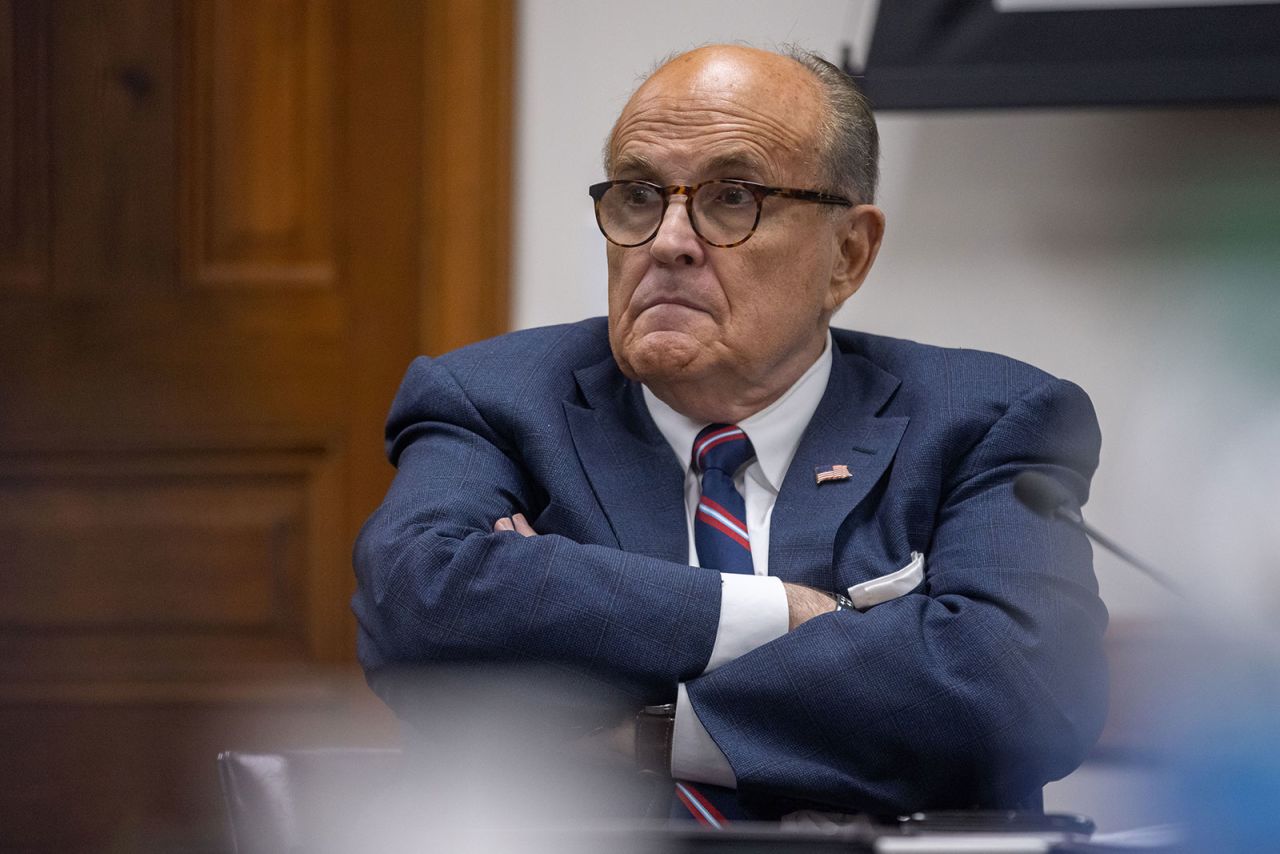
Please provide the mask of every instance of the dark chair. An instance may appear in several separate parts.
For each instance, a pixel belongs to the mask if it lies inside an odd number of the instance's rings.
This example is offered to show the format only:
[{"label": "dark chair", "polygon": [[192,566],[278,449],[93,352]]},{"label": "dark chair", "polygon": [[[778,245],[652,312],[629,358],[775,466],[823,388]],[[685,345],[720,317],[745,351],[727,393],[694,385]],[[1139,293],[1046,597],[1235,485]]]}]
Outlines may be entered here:
[{"label": "dark chair", "polygon": [[232,837],[236,854],[261,854],[328,849],[333,841],[330,834],[340,821],[351,816],[353,808],[377,798],[379,791],[393,791],[401,779],[402,752],[394,749],[370,749],[338,748],[267,753],[224,752],[218,755],[219,777],[229,816]]}]

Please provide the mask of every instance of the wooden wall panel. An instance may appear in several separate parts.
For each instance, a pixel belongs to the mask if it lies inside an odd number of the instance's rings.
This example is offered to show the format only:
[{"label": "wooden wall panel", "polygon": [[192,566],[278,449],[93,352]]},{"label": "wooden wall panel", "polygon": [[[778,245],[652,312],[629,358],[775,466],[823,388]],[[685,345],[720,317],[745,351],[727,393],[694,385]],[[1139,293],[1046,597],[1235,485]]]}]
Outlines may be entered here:
[{"label": "wooden wall panel", "polygon": [[0,746],[9,785],[0,787],[0,849],[42,851],[219,851],[222,818],[212,758],[222,748],[275,749],[390,741],[390,717],[355,672],[350,543],[391,479],[380,441],[387,408],[409,360],[506,330],[512,7],[500,0],[0,0]]},{"label": "wooden wall panel", "polygon": [[43,3],[0,0],[0,295],[42,291],[47,283],[49,169],[48,164],[45,58],[46,32]]},{"label": "wooden wall panel", "polygon": [[183,679],[249,676],[311,658],[338,633],[349,634],[335,579],[344,579],[345,547],[334,537],[343,504],[340,454],[330,448],[301,452],[211,452],[53,455],[0,460],[0,540],[6,551],[0,570],[0,676],[24,682]]},{"label": "wooden wall panel", "polygon": [[172,290],[176,269],[176,251],[172,235],[176,218],[175,144],[176,5],[168,0],[64,0],[51,4],[49,62],[52,148],[54,164],[52,189],[53,233],[53,286],[58,293],[101,299],[159,294]]},{"label": "wooden wall panel", "polygon": [[344,370],[344,316],[335,292],[256,293],[252,300],[225,299],[203,292],[186,300],[97,300],[13,301],[0,312],[0,357],[5,370],[0,418],[1,454],[24,449],[167,447],[312,447],[326,443],[343,417],[347,389],[335,380]]},{"label": "wooden wall panel", "polygon": [[336,96],[332,6],[323,0],[277,0],[255,3],[221,1],[193,4],[189,10],[187,43],[192,46],[185,128],[185,265],[188,281],[198,286],[333,286],[335,279],[332,233],[333,134],[332,105]]},{"label": "wooden wall panel", "polygon": [[0,486],[0,542],[6,542],[6,595],[0,601],[0,628],[43,626],[47,629],[115,628],[123,631],[205,629],[297,632],[302,611],[299,572],[305,558],[305,482],[253,476],[141,476],[123,469],[95,479],[6,478]]},{"label": "wooden wall panel", "polygon": [[[509,309],[505,288],[494,288],[490,283],[509,280],[512,110],[514,21],[510,4],[501,0],[452,0],[427,4],[425,32],[433,47],[424,51],[426,84],[424,114],[427,118],[423,147],[426,254],[421,337],[433,355],[471,343],[479,330],[496,335],[509,329]],[[458,97],[458,92],[485,91],[486,99]]]}]

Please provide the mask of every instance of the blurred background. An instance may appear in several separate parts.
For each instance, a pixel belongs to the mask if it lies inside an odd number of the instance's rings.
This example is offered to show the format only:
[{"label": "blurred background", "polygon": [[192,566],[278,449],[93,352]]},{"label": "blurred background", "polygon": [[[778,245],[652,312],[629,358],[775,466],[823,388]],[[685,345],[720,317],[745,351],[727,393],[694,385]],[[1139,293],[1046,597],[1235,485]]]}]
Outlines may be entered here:
[{"label": "blurred background", "polygon": [[[381,421],[409,359],[514,329],[605,313],[604,249],[585,189],[601,177],[600,144],[637,80],[667,53],[709,41],[794,42],[860,69],[880,11],[875,0],[523,0],[262,0],[0,0],[0,757],[0,849],[225,851],[214,757],[217,750],[395,744],[397,728],[355,669],[349,545],[391,478],[381,450]],[[1113,619],[1114,715],[1092,761],[1047,792],[1048,807],[1093,815],[1106,830],[1167,818],[1151,700],[1195,675],[1169,669],[1169,642],[1192,624],[1225,627],[1267,659],[1280,603],[1280,332],[1280,109],[1192,104],[892,110],[880,112],[886,241],[872,276],[837,318],[837,324],[934,343],[1001,351],[1078,382],[1093,396],[1103,430],[1103,456],[1086,517],[1191,588],[1181,602],[1100,552],[1095,565]]]}]

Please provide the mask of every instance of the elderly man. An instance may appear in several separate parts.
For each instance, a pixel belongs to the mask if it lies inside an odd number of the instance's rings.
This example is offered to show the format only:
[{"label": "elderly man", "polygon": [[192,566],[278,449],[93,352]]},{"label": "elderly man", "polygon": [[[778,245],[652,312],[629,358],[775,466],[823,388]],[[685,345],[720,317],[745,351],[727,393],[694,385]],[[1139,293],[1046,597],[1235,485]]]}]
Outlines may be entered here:
[{"label": "elderly man", "polygon": [[881,241],[885,217],[873,204],[877,151],[875,123],[854,83],[820,58],[714,45],[675,57],[641,85],[619,116],[606,147],[607,180],[590,188],[608,252],[609,318],[511,334],[413,364],[391,411],[386,436],[398,476],[356,548],[361,657],[376,689],[381,672],[396,665],[447,662],[540,662],[586,675],[626,694],[639,712],[618,740],[644,768],[672,776],[677,807],[710,824],[732,815],[767,819],[803,807],[884,813],[936,808],[1037,806],[1042,785],[1074,769],[1099,734],[1105,711],[1105,667],[1099,645],[1106,621],[1084,537],[1019,508],[1010,487],[1017,473],[1034,469],[1058,480],[1084,503],[1100,440],[1091,405],[1079,388],[1011,359],[828,328],[832,314],[866,279]]}]

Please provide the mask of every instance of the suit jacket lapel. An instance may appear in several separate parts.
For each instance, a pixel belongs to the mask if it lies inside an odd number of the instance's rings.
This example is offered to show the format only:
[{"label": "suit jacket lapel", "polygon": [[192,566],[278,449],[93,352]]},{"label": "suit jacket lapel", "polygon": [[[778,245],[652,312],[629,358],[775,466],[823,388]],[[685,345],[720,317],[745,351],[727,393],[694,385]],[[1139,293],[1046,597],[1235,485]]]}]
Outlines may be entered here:
[{"label": "suit jacket lapel", "polygon": [[671,448],[653,422],[644,403],[639,385],[624,378],[611,357],[574,373],[587,407],[564,401],[570,434],[584,469],[621,549],[686,564],[688,557],[688,536],[684,497],[684,473]]},{"label": "suit jacket lapel", "polygon": [[[802,438],[781,488],[770,522],[770,572],[784,580],[827,589],[832,589],[834,544],[841,524],[872,489],[892,460],[908,422],[908,417],[876,417],[901,382],[860,355],[835,352],[830,379],[823,398]],[[816,484],[816,472],[839,464],[848,465],[851,478]]]}]

